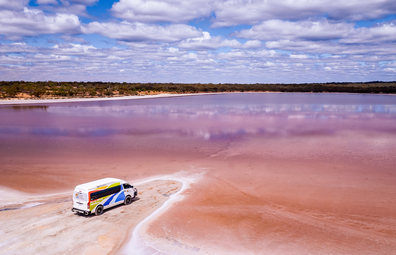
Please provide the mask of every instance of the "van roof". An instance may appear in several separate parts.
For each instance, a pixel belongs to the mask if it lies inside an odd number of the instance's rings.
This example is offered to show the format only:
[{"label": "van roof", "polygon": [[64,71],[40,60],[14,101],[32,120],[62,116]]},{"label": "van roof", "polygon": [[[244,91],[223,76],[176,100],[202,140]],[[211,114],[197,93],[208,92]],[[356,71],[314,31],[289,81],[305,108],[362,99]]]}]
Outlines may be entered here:
[{"label": "van roof", "polygon": [[86,183],[78,185],[77,185],[75,189],[80,189],[89,190],[98,187],[106,185],[106,184],[109,185],[112,183],[117,182],[126,182],[120,179],[114,178],[105,178],[103,179],[102,179]]}]

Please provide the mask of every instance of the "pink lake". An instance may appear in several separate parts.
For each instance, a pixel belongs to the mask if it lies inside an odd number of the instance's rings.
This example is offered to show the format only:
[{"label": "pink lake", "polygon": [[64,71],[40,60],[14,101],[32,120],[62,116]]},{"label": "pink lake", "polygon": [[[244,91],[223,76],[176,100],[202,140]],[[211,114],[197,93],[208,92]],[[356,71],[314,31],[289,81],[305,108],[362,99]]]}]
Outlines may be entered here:
[{"label": "pink lake", "polygon": [[159,176],[181,176],[193,181],[182,193],[182,199],[174,202],[167,209],[144,225],[131,254],[393,254],[396,249],[396,166],[396,96],[384,95],[285,93],[233,93],[153,99],[0,106],[0,185],[17,190],[34,193],[69,191],[78,184],[110,176],[136,182]]}]

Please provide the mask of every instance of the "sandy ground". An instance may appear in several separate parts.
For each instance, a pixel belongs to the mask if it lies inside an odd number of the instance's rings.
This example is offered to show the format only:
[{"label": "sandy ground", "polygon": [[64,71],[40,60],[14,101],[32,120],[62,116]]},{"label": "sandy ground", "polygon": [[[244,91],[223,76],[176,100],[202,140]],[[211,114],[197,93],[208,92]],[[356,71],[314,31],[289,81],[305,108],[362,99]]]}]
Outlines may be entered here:
[{"label": "sandy ground", "polygon": [[53,99],[0,99],[0,105],[21,104],[34,104],[51,103],[74,102],[83,102],[102,101],[123,100],[140,99],[144,99],[165,98],[169,97],[192,96],[201,95],[216,94],[214,93],[198,93],[194,94],[159,94],[155,95],[133,96],[129,96],[111,97],[89,98],[75,98]]},{"label": "sandy ground", "polygon": [[[0,254],[114,254],[122,245],[136,225],[156,210],[182,187],[179,181],[165,180],[155,180],[135,185],[139,191],[138,197],[128,206],[122,205],[106,210],[103,215],[99,216],[92,215],[86,216],[71,212],[71,197],[72,191],[52,196],[36,196],[28,202],[21,204],[9,204],[0,208]],[[7,190],[8,197],[18,201],[22,200],[16,198],[30,196],[30,194],[18,193],[10,195],[11,191]]]}]

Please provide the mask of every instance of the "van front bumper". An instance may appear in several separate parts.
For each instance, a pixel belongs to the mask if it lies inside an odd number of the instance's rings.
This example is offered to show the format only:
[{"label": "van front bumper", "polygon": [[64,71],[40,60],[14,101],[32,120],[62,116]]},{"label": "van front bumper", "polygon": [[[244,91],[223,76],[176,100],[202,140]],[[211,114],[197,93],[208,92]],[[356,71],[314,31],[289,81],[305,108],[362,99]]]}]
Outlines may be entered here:
[{"label": "van front bumper", "polygon": [[89,215],[91,212],[90,211],[86,211],[79,209],[73,207],[71,210],[73,211],[71,212],[77,212],[85,215]]}]

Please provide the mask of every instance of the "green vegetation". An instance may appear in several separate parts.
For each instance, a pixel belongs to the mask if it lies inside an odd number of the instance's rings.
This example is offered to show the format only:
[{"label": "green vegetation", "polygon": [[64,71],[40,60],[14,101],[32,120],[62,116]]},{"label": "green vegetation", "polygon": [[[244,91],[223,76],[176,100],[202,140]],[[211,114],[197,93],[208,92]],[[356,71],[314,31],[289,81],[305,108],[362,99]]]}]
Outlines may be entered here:
[{"label": "green vegetation", "polygon": [[211,83],[207,84],[193,83],[189,84],[177,83],[131,83],[93,82],[57,82],[49,81],[43,82],[7,81],[2,81],[0,84],[0,97],[5,98],[62,98],[105,97],[131,95],[141,95],[165,93],[200,93],[223,92],[263,92],[267,91],[274,92],[330,92],[353,93],[375,93],[396,94],[396,82],[379,82],[351,83],[347,82],[343,83],[327,83],[293,84],[215,84]]}]

